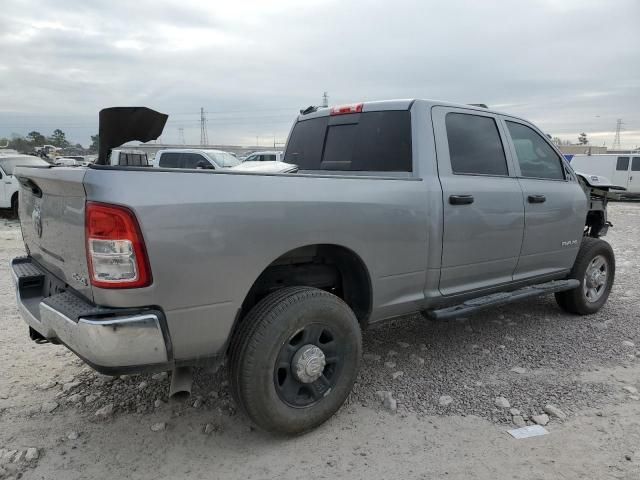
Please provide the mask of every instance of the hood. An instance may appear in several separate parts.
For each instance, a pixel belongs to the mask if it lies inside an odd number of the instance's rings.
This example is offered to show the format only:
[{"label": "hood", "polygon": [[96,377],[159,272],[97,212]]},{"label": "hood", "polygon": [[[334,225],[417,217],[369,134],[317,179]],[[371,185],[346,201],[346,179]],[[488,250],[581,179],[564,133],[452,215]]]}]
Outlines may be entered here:
[{"label": "hood", "polygon": [[145,107],[113,107],[104,109],[99,112],[99,155],[96,164],[108,164],[109,153],[112,149],[130,141],[136,140],[145,142],[157,139],[161,134],[169,116]]},{"label": "hood", "polygon": [[294,173],[298,171],[297,165],[276,161],[251,161],[249,162],[244,162],[236,166],[230,168],[229,170],[236,171],[262,173]]},{"label": "hood", "polygon": [[607,188],[615,190],[626,190],[626,188],[621,186],[614,185],[608,178],[600,175],[590,174],[578,171],[575,171],[576,175],[580,176],[587,184],[589,186],[595,188]]}]

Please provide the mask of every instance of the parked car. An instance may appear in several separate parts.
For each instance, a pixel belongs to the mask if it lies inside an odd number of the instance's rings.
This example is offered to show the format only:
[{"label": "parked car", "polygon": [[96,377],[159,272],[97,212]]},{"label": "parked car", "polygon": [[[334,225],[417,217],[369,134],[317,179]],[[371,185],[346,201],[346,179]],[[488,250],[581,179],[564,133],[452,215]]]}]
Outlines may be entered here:
[{"label": "parked car", "polygon": [[129,150],[115,149],[110,152],[109,165],[120,166],[151,166],[146,152],[138,150]]},{"label": "parked car", "polygon": [[625,196],[640,197],[640,154],[621,155],[615,154],[598,154],[594,155],[574,155],[570,162],[574,170],[582,172],[585,174],[602,176],[610,180],[612,184],[622,187],[626,190]]},{"label": "parked car", "polygon": [[607,185],[590,188],[589,180],[578,177],[547,137],[527,120],[483,108],[424,100],[394,100],[307,110],[296,119],[285,149],[284,161],[300,166],[299,173],[249,175],[229,169],[203,170],[131,169],[108,165],[16,169],[21,185],[20,219],[28,255],[11,261],[19,307],[34,340],[63,343],[97,370],[107,373],[173,370],[172,379],[181,379],[183,368],[227,358],[232,393],[240,407],[255,424],[269,431],[296,434],[319,426],[341,407],[355,382],[362,351],[361,330],[383,320],[419,312],[438,321],[470,314],[480,309],[553,292],[561,309],[579,315],[595,314],[606,302],[614,281],[615,259],[610,245],[598,237],[607,233]]},{"label": "parked car", "polygon": [[0,209],[10,209],[14,215],[18,216],[19,196],[19,183],[14,175],[14,170],[17,165],[38,166],[49,166],[50,164],[41,158],[29,155],[25,155],[16,153],[6,153],[0,150]]},{"label": "parked car", "polygon": [[205,169],[213,169],[228,168],[236,166],[241,163],[236,157],[224,151],[209,149],[165,149],[157,152],[153,163],[154,167],[165,168]]},{"label": "parked car", "polygon": [[283,161],[284,152],[280,151],[261,151],[257,152],[254,152],[247,156],[243,161],[246,162],[250,162],[255,161],[259,162],[264,161]]}]

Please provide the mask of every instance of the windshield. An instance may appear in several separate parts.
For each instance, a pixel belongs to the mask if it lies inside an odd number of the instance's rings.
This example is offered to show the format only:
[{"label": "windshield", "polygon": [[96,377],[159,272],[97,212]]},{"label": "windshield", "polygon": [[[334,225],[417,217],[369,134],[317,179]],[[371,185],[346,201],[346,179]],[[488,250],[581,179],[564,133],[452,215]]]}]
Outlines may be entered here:
[{"label": "windshield", "polygon": [[237,158],[230,154],[225,152],[211,152],[209,154],[219,166],[224,167],[232,167],[240,164],[241,163]]},{"label": "windshield", "polygon": [[14,168],[17,166],[51,166],[48,162],[36,157],[19,157],[15,158],[0,158],[0,168],[8,175],[13,175]]}]

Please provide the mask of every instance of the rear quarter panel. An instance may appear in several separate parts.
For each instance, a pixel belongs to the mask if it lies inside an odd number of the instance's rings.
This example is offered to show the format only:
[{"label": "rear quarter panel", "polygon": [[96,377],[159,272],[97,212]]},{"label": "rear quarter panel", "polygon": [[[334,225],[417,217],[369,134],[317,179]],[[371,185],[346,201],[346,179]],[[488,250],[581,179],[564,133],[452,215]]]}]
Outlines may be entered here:
[{"label": "rear quarter panel", "polygon": [[160,305],[166,312],[176,360],[188,359],[217,353],[223,348],[243,300],[260,273],[274,260],[290,250],[311,244],[336,244],[351,249],[363,260],[369,271],[373,289],[373,319],[410,310],[423,298],[426,265],[428,209],[424,182],[416,179],[380,179],[326,176],[233,174],[204,171],[150,171],[90,169],[84,179],[88,200],[123,204],[133,209],[139,220],[145,239],[153,276],[153,284],[148,288],[132,290],[106,290],[94,288],[94,298],[97,304],[112,306]]}]

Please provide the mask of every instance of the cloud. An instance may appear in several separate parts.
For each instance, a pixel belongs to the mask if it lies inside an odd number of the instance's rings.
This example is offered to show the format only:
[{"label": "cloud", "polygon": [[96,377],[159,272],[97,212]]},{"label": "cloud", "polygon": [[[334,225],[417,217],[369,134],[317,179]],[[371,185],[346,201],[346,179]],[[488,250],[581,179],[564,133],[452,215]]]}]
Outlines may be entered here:
[{"label": "cloud", "polygon": [[622,140],[629,146],[640,143],[640,63],[638,59],[640,4],[634,0],[620,0],[613,9],[607,2],[544,0],[514,3],[507,0],[478,2],[397,0],[393,2],[273,1],[200,2],[193,0],[154,2],[60,0],[54,4],[43,0],[6,0],[0,20],[0,136],[37,129],[48,133],[59,126],[75,141],[85,143],[96,130],[97,110],[112,105],[146,105],[171,114],[162,140],[177,142],[179,128],[183,128],[188,143],[199,140],[199,107],[206,109],[211,142],[254,143],[257,135],[265,143],[284,139],[298,108],[319,103],[323,91],[329,91],[331,103],[390,98],[435,98],[460,102],[483,102],[532,120],[548,133],[572,139],[576,131],[598,132],[597,139],[611,143],[617,117],[627,124]]}]

